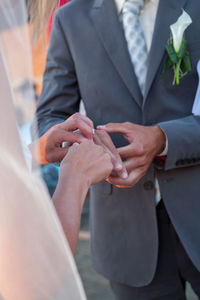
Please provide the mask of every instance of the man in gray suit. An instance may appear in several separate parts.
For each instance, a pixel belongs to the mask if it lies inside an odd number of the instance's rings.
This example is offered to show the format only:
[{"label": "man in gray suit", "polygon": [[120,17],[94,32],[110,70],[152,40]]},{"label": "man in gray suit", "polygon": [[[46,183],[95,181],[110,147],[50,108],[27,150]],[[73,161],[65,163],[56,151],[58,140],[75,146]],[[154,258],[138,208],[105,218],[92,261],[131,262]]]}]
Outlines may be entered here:
[{"label": "man in gray suit", "polygon": [[[110,177],[109,182],[103,182],[93,187],[91,193],[91,243],[92,259],[95,269],[109,279],[112,287],[119,299],[185,299],[185,282],[190,281],[196,293],[200,296],[200,218],[200,117],[192,115],[192,108],[198,81],[196,66],[200,56],[200,2],[195,0],[152,0],[140,2],[138,13],[141,27],[133,20],[138,36],[129,36],[126,30],[127,22],[123,17],[125,0],[73,0],[70,4],[60,9],[55,17],[44,78],[43,91],[37,109],[37,114],[40,136],[51,127],[63,121],[79,109],[80,99],[83,99],[88,117],[97,125],[112,123],[103,128],[110,132],[119,132],[111,137],[124,159],[129,173],[128,178]],[[161,76],[166,55],[165,48],[170,35],[170,26],[180,16],[182,7],[191,17],[194,23],[185,31],[191,60],[192,70],[181,80],[180,85],[172,85],[173,72],[170,68]],[[164,150],[165,159],[162,164],[154,158]],[[122,184],[130,188],[119,188]],[[139,48],[138,58],[135,56]]]}]

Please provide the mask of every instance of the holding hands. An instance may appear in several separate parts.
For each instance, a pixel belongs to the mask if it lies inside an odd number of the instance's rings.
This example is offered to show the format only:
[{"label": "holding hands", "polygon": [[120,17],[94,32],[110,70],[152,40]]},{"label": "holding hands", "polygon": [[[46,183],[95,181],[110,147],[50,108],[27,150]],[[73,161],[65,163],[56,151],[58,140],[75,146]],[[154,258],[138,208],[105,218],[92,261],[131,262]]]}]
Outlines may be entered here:
[{"label": "holding hands", "polygon": [[[79,144],[84,143],[84,147],[78,147],[76,150],[79,154],[81,160],[86,164],[86,158],[89,152],[92,161],[99,154],[100,148],[102,152],[102,157],[109,156],[110,160],[112,163],[112,168],[107,176],[108,177],[112,172],[117,175],[123,178],[128,176],[125,168],[122,162],[121,158],[110,137],[109,134],[104,131],[94,130],[94,126],[92,121],[88,118],[78,113],[76,113],[62,123],[58,124],[54,126],[50,129],[41,137],[37,143],[38,148],[33,144],[31,147],[34,154],[35,159],[41,164],[55,163],[56,162],[64,159],[70,148],[68,156],[71,156],[71,148],[75,149],[69,146],[75,143],[75,147]],[[101,168],[106,167],[105,164],[101,164],[101,166],[94,168],[96,175],[101,177]],[[68,146],[61,147],[64,142]],[[39,149],[38,153],[33,149]],[[92,143],[85,143],[86,141],[90,141]],[[72,160],[75,162],[75,159]]]},{"label": "holding hands", "polygon": [[[163,151],[166,137],[162,130],[157,126],[143,126],[134,124],[129,122],[121,123],[110,123],[106,125],[100,126],[95,131],[93,123],[90,119],[78,113],[76,113],[62,123],[54,126],[45,134],[39,139],[39,144],[41,163],[52,163],[64,159],[60,167],[68,166],[73,164],[76,169],[81,171],[81,167],[86,168],[83,173],[87,174],[91,185],[106,178],[112,184],[119,187],[132,187],[144,176],[156,155]],[[121,133],[128,141],[130,145],[117,149],[114,145],[108,133]],[[61,148],[62,142],[76,143],[71,147]]]}]

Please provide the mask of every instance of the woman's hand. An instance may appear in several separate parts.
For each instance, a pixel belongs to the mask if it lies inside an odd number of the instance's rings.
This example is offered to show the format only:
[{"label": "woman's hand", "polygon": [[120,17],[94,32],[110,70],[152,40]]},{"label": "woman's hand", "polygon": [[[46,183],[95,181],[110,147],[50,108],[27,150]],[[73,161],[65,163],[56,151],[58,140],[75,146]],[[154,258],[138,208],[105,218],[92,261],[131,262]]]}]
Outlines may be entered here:
[{"label": "woman's hand", "polygon": [[91,185],[106,179],[112,173],[113,167],[111,156],[106,152],[102,146],[97,145],[91,140],[85,140],[80,144],[76,143],[71,146],[67,154],[64,158],[61,164],[60,169],[60,176],[67,178],[68,177],[74,176],[74,182],[77,179],[86,183],[88,187]]},{"label": "woman's hand", "polygon": [[110,155],[104,151],[103,147],[95,144],[92,140],[86,140],[80,144],[76,143],[71,146],[67,154],[62,161],[60,168],[59,179],[57,187],[52,199],[63,228],[65,234],[68,240],[70,246],[73,253],[75,253],[78,237],[82,209],[89,186],[107,178],[111,174],[113,167]]}]

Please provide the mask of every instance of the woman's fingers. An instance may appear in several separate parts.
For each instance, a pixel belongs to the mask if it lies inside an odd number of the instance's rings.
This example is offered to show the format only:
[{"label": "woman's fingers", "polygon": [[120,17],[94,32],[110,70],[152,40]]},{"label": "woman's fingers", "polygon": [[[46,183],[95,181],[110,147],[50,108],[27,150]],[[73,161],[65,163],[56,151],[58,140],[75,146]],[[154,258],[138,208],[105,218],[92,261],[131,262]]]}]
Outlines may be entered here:
[{"label": "woman's fingers", "polygon": [[95,133],[94,140],[96,144],[101,145],[104,147],[105,152],[106,152],[110,155],[112,163],[113,163],[113,173],[123,178],[126,178],[128,175],[126,171],[126,169],[116,148],[107,132],[106,132],[102,130],[96,130]]}]

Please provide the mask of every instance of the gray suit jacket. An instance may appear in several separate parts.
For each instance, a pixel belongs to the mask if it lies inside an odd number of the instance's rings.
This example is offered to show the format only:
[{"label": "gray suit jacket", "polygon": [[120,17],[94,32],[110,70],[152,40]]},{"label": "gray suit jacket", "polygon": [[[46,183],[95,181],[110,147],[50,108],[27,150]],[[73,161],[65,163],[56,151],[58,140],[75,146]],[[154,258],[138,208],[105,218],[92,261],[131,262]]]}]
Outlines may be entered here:
[{"label": "gray suit jacket", "polygon": [[[166,162],[164,168],[159,168],[153,163],[147,173],[134,188],[124,189],[119,189],[105,182],[98,184],[92,188],[91,215],[91,244],[93,265],[98,271],[111,280],[134,286],[142,286],[149,283],[155,274],[158,252],[158,243],[157,224],[154,200],[155,196],[154,183],[155,174],[158,178],[163,199],[170,217],[181,240],[186,250],[196,267],[200,270],[200,117],[191,115],[192,107],[198,82],[196,66],[200,56],[200,2],[196,0],[160,0],[149,60],[149,64],[144,98],[142,97],[129,56],[121,24],[119,20],[114,2],[110,0],[74,0],[69,4],[60,9],[55,17],[44,79],[43,92],[37,108],[37,114],[40,134],[44,133],[51,126],[64,120],[79,109],[79,104],[81,97],[84,102],[88,116],[93,120],[95,125],[111,122],[123,122],[127,121],[144,125],[159,124],[166,134],[169,142],[169,148]],[[169,25],[176,21],[184,7],[194,21],[188,29],[186,35],[189,45],[192,67],[192,71],[182,79],[179,86],[172,86],[173,73],[170,69],[161,77],[165,54],[165,46],[170,35]],[[121,135],[114,135],[113,140],[117,146],[125,145],[126,141]]]}]

